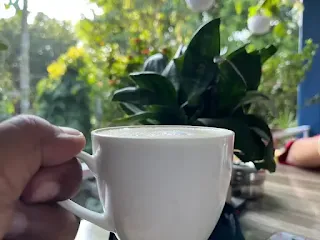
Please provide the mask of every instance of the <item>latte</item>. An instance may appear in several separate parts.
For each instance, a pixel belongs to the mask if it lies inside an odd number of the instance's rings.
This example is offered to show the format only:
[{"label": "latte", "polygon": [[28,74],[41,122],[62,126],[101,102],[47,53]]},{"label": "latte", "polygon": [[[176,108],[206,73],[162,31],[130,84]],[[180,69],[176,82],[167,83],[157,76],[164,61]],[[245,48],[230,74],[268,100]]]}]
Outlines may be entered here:
[{"label": "latte", "polygon": [[212,138],[220,136],[222,135],[221,129],[215,128],[203,127],[181,126],[167,126],[145,126],[123,127],[119,127],[113,128],[106,130],[101,130],[96,133],[105,137],[122,138],[128,138],[151,139],[169,139],[176,138],[181,139],[186,138],[190,139],[191,138]]}]

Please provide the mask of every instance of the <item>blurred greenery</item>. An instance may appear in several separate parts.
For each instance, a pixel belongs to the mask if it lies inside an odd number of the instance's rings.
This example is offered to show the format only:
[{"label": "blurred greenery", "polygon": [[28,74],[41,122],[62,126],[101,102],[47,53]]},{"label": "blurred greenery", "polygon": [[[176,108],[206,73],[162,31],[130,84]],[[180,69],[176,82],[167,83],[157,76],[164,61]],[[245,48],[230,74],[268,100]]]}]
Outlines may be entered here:
[{"label": "blurred greenery", "polygon": [[[74,45],[77,41],[71,24],[67,22],[62,22],[52,19],[41,13],[40,13],[35,16],[34,21],[29,25],[30,41],[30,78],[31,100],[33,103],[36,93],[36,86],[39,80],[47,76],[47,66],[67,50],[69,46]],[[0,40],[4,41],[8,47],[8,51],[0,53],[1,77],[0,86],[6,94],[5,100],[10,103],[10,108],[2,100],[1,105],[2,107],[0,111],[4,114],[4,119],[20,112],[19,105],[19,81],[20,53],[20,43],[21,15],[17,13],[14,17],[7,19],[0,19]],[[3,108],[4,103],[7,107]]]},{"label": "blurred greenery", "polygon": [[[10,97],[10,93],[13,89],[12,82],[10,78],[10,73],[6,72],[5,70],[3,62],[0,62],[0,122],[6,119],[11,116],[14,112],[14,106],[12,102]],[[3,59],[5,55],[8,48],[7,44],[3,42],[0,41],[0,59],[2,58]]]},{"label": "blurred greenery", "polygon": [[40,81],[37,86],[37,95],[35,107],[38,115],[59,126],[68,126],[79,130],[83,132],[88,142],[86,149],[87,151],[91,151],[90,136],[90,132],[92,128],[91,121],[92,112],[90,105],[90,98],[91,86],[87,79],[82,77],[80,70],[84,64],[86,56],[81,48],[70,47],[66,54],[62,55],[53,63],[48,67],[49,76]]},{"label": "blurred greenery", "polygon": [[[282,128],[290,127],[292,124],[289,123],[296,118],[297,104],[297,87],[302,80],[303,80],[306,73],[311,67],[313,58],[317,50],[318,46],[311,41],[313,40],[307,40],[303,49],[299,52],[289,52],[285,51],[279,52],[274,57],[267,61],[263,68],[263,75],[262,82],[259,89],[264,93],[269,95],[274,101],[277,114],[273,116],[265,112],[262,112],[263,115],[268,115],[269,119],[275,127]],[[280,124],[282,118],[289,118],[292,120],[288,121],[288,125]],[[261,111],[258,105],[257,108]]]},{"label": "blurred greenery", "polygon": [[[68,47],[74,45],[77,41],[71,24],[67,22],[62,22],[52,19],[41,13],[39,13],[31,24],[29,24],[30,40],[30,69],[31,85],[35,86],[39,80],[47,75],[46,67],[68,49]],[[19,70],[20,38],[20,24],[21,18],[18,14],[9,19],[0,19],[0,36],[5,39],[8,44],[9,42],[9,48],[6,60],[6,66],[8,70],[12,75],[12,79],[16,87],[18,87],[19,81]]]}]

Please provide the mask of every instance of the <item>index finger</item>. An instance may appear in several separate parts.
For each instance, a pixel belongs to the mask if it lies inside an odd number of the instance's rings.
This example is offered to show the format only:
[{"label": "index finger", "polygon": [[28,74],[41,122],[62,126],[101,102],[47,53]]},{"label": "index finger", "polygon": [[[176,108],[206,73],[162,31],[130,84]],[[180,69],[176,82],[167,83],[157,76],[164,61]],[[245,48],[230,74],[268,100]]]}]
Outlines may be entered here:
[{"label": "index finger", "polygon": [[53,166],[61,164],[71,159],[82,150],[85,145],[85,138],[79,131],[67,128],[62,128],[52,125],[48,122],[38,117],[32,116],[18,116],[0,124],[0,154],[1,158],[0,179],[0,195],[5,197],[9,193],[15,199],[19,198],[23,190],[34,174],[38,171],[41,166]]}]

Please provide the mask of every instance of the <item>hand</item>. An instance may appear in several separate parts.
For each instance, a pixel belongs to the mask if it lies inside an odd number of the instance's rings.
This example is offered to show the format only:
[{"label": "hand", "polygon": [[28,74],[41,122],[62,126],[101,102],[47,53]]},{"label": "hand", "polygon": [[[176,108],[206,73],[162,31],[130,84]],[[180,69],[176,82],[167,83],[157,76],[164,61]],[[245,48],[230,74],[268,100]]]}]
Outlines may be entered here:
[{"label": "hand", "polygon": [[29,240],[68,240],[74,239],[78,226],[77,218],[54,203],[54,202],[67,199],[73,196],[77,191],[82,178],[81,164],[73,157],[82,150],[85,145],[85,138],[79,131],[71,129],[53,126],[43,119],[33,116],[18,116],[7,121],[0,123],[0,239]]}]

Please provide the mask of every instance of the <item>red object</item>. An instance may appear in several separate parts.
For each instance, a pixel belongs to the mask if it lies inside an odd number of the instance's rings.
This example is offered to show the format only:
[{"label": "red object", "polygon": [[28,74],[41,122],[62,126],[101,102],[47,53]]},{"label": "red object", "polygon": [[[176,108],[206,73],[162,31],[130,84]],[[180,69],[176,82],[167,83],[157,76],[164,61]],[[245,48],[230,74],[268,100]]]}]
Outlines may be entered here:
[{"label": "red object", "polygon": [[282,164],[290,165],[290,164],[286,162],[287,158],[289,152],[291,147],[295,141],[296,140],[292,140],[288,142],[285,146],[285,151],[279,156],[278,157],[279,162]]},{"label": "red object", "polygon": [[108,83],[111,87],[112,86],[116,84],[116,80],[112,80],[112,79],[108,81]]},{"label": "red object", "polygon": [[136,38],[133,40],[136,44],[141,42],[141,39],[140,38]]},{"label": "red object", "polygon": [[165,55],[168,53],[168,49],[167,48],[163,48],[162,50],[162,54]]},{"label": "red object", "polygon": [[[278,157],[279,162],[282,164],[291,165],[293,164],[289,164],[287,161],[287,157],[290,150],[293,144],[297,139],[294,140],[292,140],[287,143],[286,143],[285,147],[285,151],[279,156]],[[315,137],[319,137],[320,135],[315,135],[317,136],[313,136]]]},{"label": "red object", "polygon": [[149,49],[145,49],[141,51],[142,54],[147,55],[151,52],[150,51]]}]

